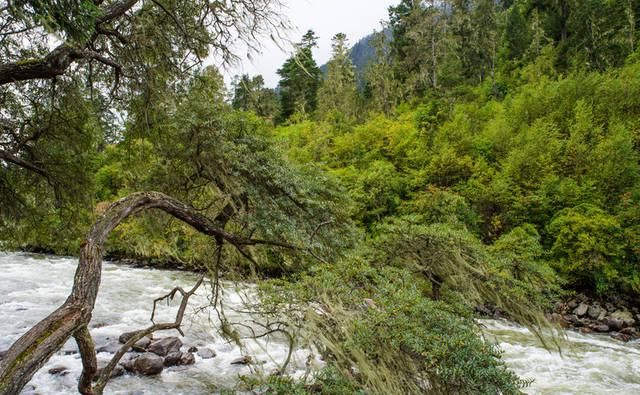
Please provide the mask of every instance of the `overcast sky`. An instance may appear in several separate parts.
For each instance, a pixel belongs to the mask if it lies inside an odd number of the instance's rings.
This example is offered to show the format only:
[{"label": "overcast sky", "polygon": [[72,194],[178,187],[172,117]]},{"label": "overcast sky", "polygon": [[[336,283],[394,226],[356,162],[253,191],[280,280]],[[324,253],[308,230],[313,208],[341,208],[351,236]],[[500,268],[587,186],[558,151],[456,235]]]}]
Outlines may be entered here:
[{"label": "overcast sky", "polygon": [[[346,34],[351,44],[355,44],[358,40],[376,30],[380,30],[380,22],[387,19],[389,6],[397,4],[400,0],[283,0],[286,5],[286,14],[294,28],[288,35],[291,42],[299,42],[302,35],[309,29],[314,30],[319,37],[319,47],[314,52],[316,61],[319,65],[323,64],[329,59],[331,50],[331,38],[337,33],[342,32]],[[281,49],[267,38],[264,44],[263,53],[254,55],[252,60],[245,59],[242,64],[225,72],[227,81],[235,74],[246,73],[252,75],[263,74],[267,87],[276,87],[279,78],[275,72],[291,54],[292,48]]]}]

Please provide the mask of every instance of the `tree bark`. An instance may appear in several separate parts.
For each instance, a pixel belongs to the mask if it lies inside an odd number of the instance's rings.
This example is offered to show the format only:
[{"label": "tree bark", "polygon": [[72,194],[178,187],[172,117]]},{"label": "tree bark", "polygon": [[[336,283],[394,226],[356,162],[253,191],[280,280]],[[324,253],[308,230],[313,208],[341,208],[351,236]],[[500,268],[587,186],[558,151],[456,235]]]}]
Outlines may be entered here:
[{"label": "tree bark", "polygon": [[[64,304],[20,337],[9,349],[0,364],[0,395],[17,395],[33,376],[65,343],[73,335],[78,343],[83,361],[83,371],[78,388],[80,393],[90,395],[101,393],[101,388],[96,393],[90,384],[96,371],[95,352],[92,339],[87,328],[91,319],[101,279],[102,260],[104,243],[112,230],[126,218],[148,209],[159,209],[194,227],[199,232],[229,243],[238,248],[249,245],[268,245],[285,248],[296,248],[285,243],[243,238],[220,229],[214,221],[202,215],[192,208],[166,195],[155,192],[144,192],[131,195],[116,202],[107,209],[101,218],[94,223],[81,248],[79,262],[75,275],[72,291]],[[156,324],[146,330],[171,329],[179,329],[179,321],[177,316],[175,324]]]}]

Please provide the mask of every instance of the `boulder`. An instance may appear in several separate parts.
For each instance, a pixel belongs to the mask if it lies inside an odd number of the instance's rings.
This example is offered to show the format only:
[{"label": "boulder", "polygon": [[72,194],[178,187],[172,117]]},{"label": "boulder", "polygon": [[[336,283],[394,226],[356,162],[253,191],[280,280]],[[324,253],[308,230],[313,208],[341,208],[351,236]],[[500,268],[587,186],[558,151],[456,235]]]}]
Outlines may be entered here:
[{"label": "boulder", "polygon": [[617,319],[622,321],[623,322],[625,326],[632,326],[635,324],[635,320],[632,313],[628,311],[624,310],[619,310],[611,314],[611,318]]},{"label": "boulder", "polygon": [[182,346],[182,342],[179,338],[175,337],[167,337],[152,342],[146,350],[160,356],[164,357],[173,352],[179,351]]},{"label": "boulder", "polygon": [[584,323],[579,319],[577,315],[571,314],[573,315],[567,315],[563,316],[563,318],[565,321],[566,322],[573,326],[578,327],[580,327],[584,325]]},{"label": "boulder", "polygon": [[164,359],[164,366],[167,367],[179,365],[183,354],[181,351],[176,351],[169,353]]},{"label": "boulder", "polygon": [[588,308],[587,314],[590,318],[594,319],[598,319],[598,318],[601,314],[603,310],[599,305],[593,305]]},{"label": "boulder", "polygon": [[140,332],[141,331],[135,331],[131,332],[126,332],[120,335],[118,341],[122,344],[126,343],[129,340],[134,336]]},{"label": "boulder", "polygon": [[209,348],[201,348],[197,351],[197,355],[202,358],[205,359],[210,359],[216,357],[216,355],[217,355],[215,351]]},{"label": "boulder", "polygon": [[247,365],[252,363],[252,358],[249,356],[242,356],[242,357],[235,359],[230,362],[231,365]]},{"label": "boulder", "polygon": [[135,372],[140,374],[149,376],[154,375],[160,374],[163,370],[164,366],[164,362],[163,358],[153,353],[148,352],[141,355],[134,360],[133,364],[133,368]]},{"label": "boulder", "polygon": [[48,373],[52,375],[63,376],[64,376],[69,373],[68,368],[63,366],[57,366],[48,370]]},{"label": "boulder", "polygon": [[621,320],[612,316],[607,320],[607,325],[614,330],[617,331],[621,330],[624,326],[624,321]]},{"label": "boulder", "polygon": [[626,334],[622,333],[616,333],[611,336],[615,339],[623,342],[627,342],[631,340],[632,338],[632,337]]},{"label": "boulder", "polygon": [[109,353],[113,354],[117,352],[121,348],[121,344],[120,344],[116,342],[112,342],[108,344],[98,347],[96,350],[97,353]]},{"label": "boulder", "polygon": [[621,330],[620,329],[620,333],[625,334],[631,336],[637,336],[638,332],[638,331],[636,328],[632,327],[628,327]]},{"label": "boulder", "polygon": [[180,359],[180,365],[191,365],[195,364],[195,357],[193,353],[189,352],[185,353],[182,353],[182,355]]},{"label": "boulder", "polygon": [[598,332],[602,332],[600,333],[608,332],[610,331],[610,327],[609,326],[604,324],[599,324],[601,325],[597,325],[593,328]]},{"label": "boulder", "polygon": [[573,314],[574,314],[579,317],[581,317],[587,314],[589,307],[590,306],[585,303],[581,303],[573,310]]},{"label": "boulder", "polygon": [[[111,378],[119,377],[124,375],[125,373],[125,369],[121,364],[117,364],[111,372],[110,377]],[[95,376],[94,377],[94,381],[98,381],[96,380],[102,375],[103,371],[107,365],[107,363],[102,363],[104,364],[99,364],[99,366]]]},{"label": "boulder", "polygon": [[145,352],[150,345],[152,341],[150,337],[146,336],[136,342],[131,348],[135,351],[141,352]]},{"label": "boulder", "polygon": [[194,346],[192,346],[188,348],[188,352],[193,353],[194,353],[198,352],[198,348]]}]

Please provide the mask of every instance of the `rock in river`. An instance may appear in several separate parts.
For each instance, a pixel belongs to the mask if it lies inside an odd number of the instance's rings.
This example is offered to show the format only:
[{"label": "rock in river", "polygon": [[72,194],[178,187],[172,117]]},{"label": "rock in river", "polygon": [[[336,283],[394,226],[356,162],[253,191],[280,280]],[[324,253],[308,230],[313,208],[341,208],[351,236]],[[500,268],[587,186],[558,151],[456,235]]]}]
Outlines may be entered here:
[{"label": "rock in river", "polygon": [[209,348],[203,348],[205,347],[198,349],[197,354],[198,356],[204,359],[209,359],[213,358],[217,355],[215,351]]},{"label": "rock in river", "polygon": [[155,341],[150,344],[147,349],[148,351],[164,357],[173,352],[179,351],[182,346],[182,342],[179,338],[175,337],[167,337]]},{"label": "rock in river", "polygon": [[144,375],[155,375],[160,374],[163,370],[164,366],[164,362],[163,358],[153,353],[145,353],[136,358],[133,364],[133,368],[135,372]]}]

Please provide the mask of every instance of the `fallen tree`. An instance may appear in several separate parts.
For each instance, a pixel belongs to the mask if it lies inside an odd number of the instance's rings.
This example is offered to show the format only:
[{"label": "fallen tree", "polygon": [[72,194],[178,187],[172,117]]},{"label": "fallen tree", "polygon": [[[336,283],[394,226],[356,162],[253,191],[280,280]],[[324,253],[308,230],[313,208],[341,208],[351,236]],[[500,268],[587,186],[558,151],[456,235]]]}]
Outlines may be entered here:
[{"label": "fallen tree", "polygon": [[224,225],[218,221],[207,218],[191,207],[159,192],[141,192],[129,196],[110,205],[92,227],[83,243],[71,293],[67,299],[61,306],[19,338],[6,353],[0,365],[0,395],[17,395],[39,369],[72,337],[77,341],[82,360],[83,368],[78,387],[80,393],[86,395],[98,395],[102,393],[112,370],[127,350],[140,339],[156,331],[175,329],[180,331],[183,315],[189,299],[201,285],[203,279],[199,280],[191,290],[185,291],[180,288],[176,288],[159,300],[181,294],[182,300],[174,322],[154,324],[147,328],[137,332],[114,356],[110,363],[102,371],[95,385],[92,384],[97,372],[97,360],[93,341],[88,329],[101,281],[102,259],[106,240],[111,231],[127,218],[149,209],[161,210],[188,224],[200,232],[213,238],[218,246],[217,259],[219,259],[222,243],[229,243],[245,256],[247,246],[263,245],[291,249],[301,249],[296,246],[281,242],[242,237],[224,230]]}]

